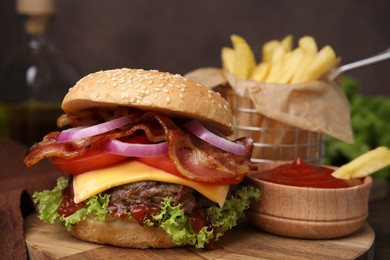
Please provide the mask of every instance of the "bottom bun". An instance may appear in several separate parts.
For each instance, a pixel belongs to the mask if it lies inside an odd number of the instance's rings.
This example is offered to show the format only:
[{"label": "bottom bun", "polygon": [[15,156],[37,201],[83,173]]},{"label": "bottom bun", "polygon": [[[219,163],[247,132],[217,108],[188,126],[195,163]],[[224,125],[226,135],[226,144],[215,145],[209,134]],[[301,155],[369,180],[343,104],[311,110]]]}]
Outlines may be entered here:
[{"label": "bottom bun", "polygon": [[89,218],[75,225],[70,232],[75,237],[81,240],[101,244],[107,244],[121,247],[138,248],[144,249],[147,248],[167,248],[176,247],[167,233],[162,229],[158,227],[144,227],[140,225],[136,221],[116,219],[114,220],[108,220],[101,222],[91,218]]}]

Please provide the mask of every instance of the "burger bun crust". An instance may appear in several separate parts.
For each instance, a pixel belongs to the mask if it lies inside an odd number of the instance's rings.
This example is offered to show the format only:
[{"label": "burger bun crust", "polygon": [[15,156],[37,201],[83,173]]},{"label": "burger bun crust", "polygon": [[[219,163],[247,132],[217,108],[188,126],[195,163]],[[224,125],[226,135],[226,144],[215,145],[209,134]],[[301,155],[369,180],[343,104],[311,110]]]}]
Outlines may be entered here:
[{"label": "burger bun crust", "polygon": [[169,73],[152,70],[129,69],[123,68],[96,72],[84,77],[77,82],[75,86],[71,88],[64,98],[62,104],[62,108],[66,113],[71,114],[86,109],[97,107],[110,107],[121,106],[132,107],[147,111],[153,111],[165,114],[171,117],[186,117],[200,120],[226,135],[232,134],[232,126],[233,118],[229,104],[220,94],[189,79],[187,79],[178,74],[174,75]]},{"label": "burger bun crust", "polygon": [[167,233],[162,228],[156,227],[143,227],[133,220],[112,219],[101,222],[93,218],[87,218],[87,219],[76,224],[70,232],[73,236],[81,240],[95,243],[112,245],[120,247],[137,248],[141,249],[150,248],[169,248],[176,247]]}]

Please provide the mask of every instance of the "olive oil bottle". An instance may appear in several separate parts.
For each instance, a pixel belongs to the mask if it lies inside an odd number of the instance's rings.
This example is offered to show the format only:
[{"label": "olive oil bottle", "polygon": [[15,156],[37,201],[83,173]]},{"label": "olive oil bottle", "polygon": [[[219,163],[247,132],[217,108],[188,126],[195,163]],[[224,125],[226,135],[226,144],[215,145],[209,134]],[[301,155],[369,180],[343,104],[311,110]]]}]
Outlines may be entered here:
[{"label": "olive oil bottle", "polygon": [[24,41],[22,45],[11,51],[0,62],[0,135],[17,140],[24,144],[29,146],[36,142],[41,141],[43,136],[49,132],[58,130],[56,126],[56,119],[62,113],[60,106],[62,100],[68,89],[74,85],[81,75],[76,66],[65,57],[61,53],[48,38],[47,32],[55,14],[55,0],[17,0],[16,5],[17,12],[23,20],[24,30]]}]

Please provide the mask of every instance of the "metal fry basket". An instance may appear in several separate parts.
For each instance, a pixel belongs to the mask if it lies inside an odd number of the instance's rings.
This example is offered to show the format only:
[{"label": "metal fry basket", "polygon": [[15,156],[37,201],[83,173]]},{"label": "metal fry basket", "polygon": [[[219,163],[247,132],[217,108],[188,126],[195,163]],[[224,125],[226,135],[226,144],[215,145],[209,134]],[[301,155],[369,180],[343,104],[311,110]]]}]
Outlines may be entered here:
[{"label": "metal fry basket", "polygon": [[323,150],[323,134],[302,129],[290,126],[276,120],[264,116],[256,110],[253,103],[249,98],[238,96],[232,88],[228,86],[219,86],[217,91],[230,103],[234,117],[234,121],[233,125],[234,131],[234,139],[245,136],[253,138],[254,142],[254,146],[251,159],[255,163],[267,163],[277,161],[289,161],[294,160],[299,157],[308,163],[314,164],[322,162]]}]

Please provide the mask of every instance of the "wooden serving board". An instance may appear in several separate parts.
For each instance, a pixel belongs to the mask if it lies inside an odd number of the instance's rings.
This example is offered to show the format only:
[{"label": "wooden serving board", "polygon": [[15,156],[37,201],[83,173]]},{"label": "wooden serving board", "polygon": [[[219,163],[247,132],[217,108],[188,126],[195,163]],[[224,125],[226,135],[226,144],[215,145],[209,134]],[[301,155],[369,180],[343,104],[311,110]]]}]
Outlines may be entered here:
[{"label": "wooden serving board", "polygon": [[372,259],[375,235],[372,229],[367,223],[357,232],[344,238],[328,240],[310,240],[294,239],[276,236],[261,231],[251,225],[244,217],[236,228],[229,231],[222,237],[219,244],[222,248],[212,251],[199,250],[187,247],[172,249],[127,249],[89,243],[75,239],[60,226],[42,223],[35,215],[30,215],[26,220],[25,231],[28,250],[31,259],[122,259],[236,259],[317,259]]}]

